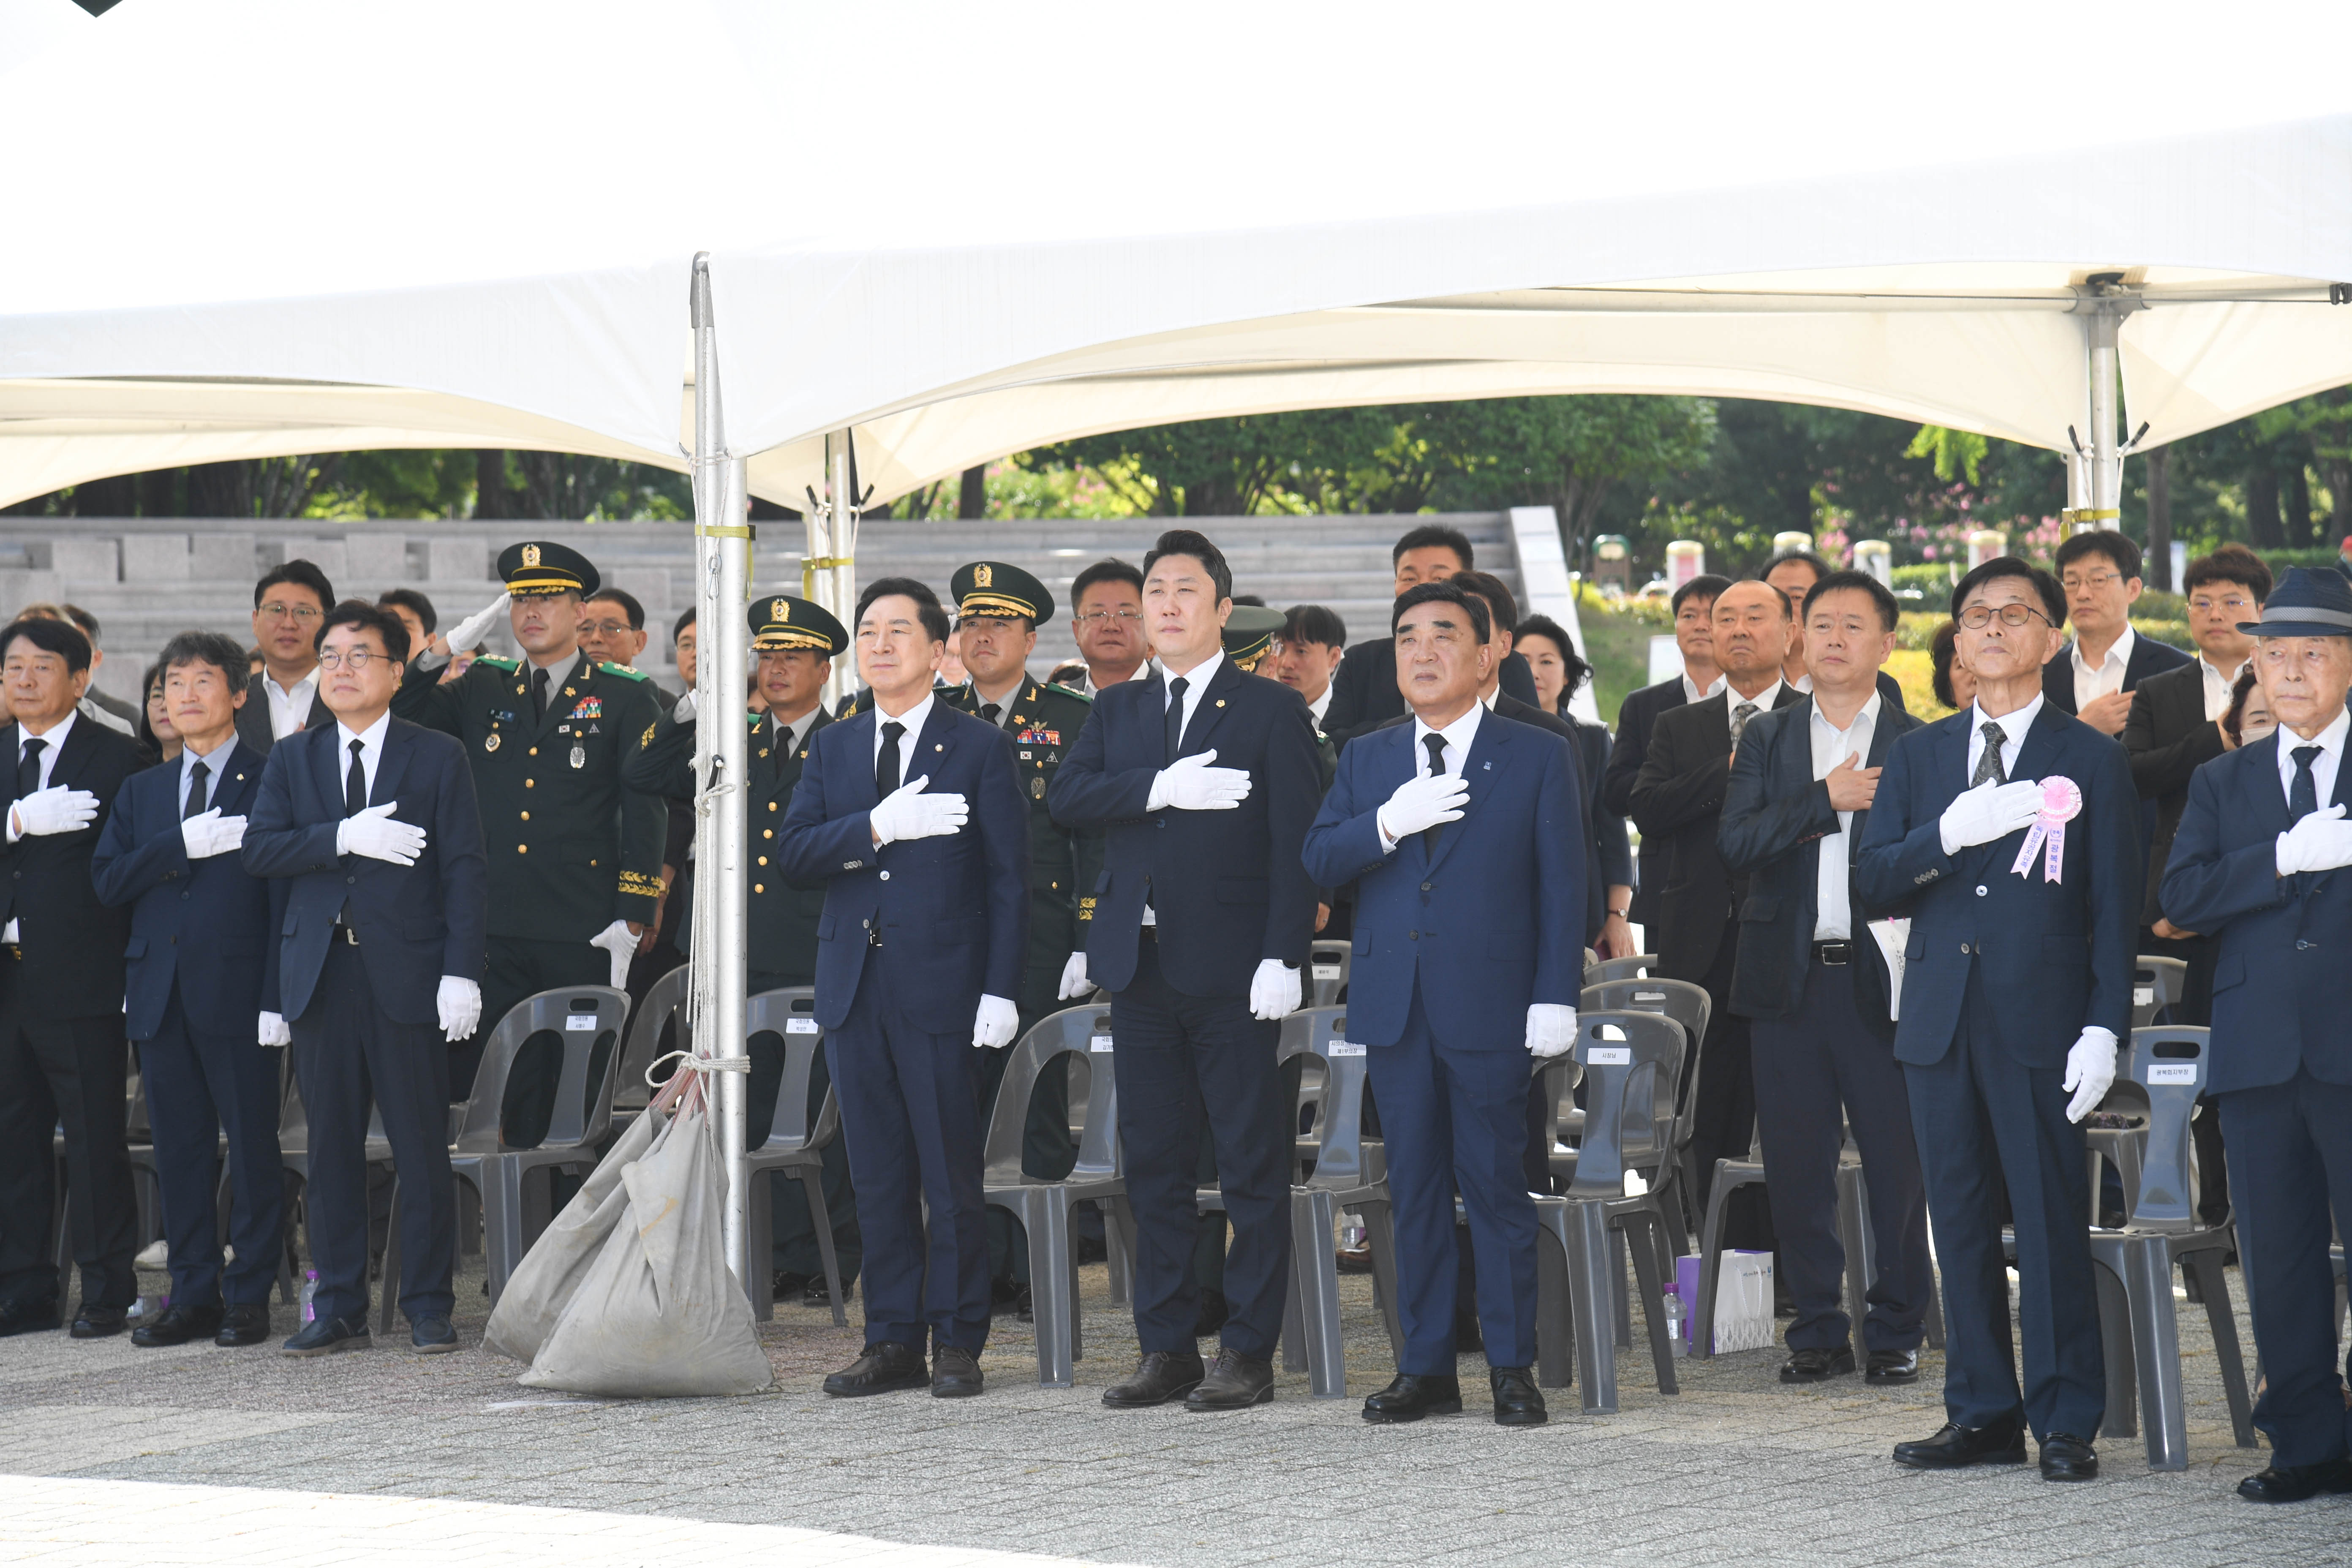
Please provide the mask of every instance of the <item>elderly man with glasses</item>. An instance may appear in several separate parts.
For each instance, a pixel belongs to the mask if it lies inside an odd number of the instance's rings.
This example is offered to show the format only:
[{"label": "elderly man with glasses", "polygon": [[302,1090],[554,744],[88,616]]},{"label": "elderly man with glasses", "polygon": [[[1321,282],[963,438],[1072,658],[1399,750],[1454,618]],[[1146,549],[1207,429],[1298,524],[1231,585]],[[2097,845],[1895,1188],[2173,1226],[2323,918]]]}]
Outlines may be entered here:
[{"label": "elderly man with glasses", "polygon": [[326,613],[336,602],[331,585],[322,571],[308,560],[295,559],[271,570],[256,584],[251,628],[264,668],[250,678],[247,700],[236,717],[238,740],[265,757],[277,741],[307,729],[319,729],[334,721],[326,705],[317,700],[318,673],[315,643]]}]

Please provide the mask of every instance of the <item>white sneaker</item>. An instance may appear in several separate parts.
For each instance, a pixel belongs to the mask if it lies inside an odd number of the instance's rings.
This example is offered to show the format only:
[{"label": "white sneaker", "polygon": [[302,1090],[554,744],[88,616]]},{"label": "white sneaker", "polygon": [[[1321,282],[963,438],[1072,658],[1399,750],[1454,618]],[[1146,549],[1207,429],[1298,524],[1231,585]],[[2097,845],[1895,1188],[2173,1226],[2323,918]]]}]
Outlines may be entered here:
[{"label": "white sneaker", "polygon": [[134,1260],[135,1267],[153,1270],[160,1270],[168,1267],[169,1253],[167,1241],[159,1238],[138,1253]]}]

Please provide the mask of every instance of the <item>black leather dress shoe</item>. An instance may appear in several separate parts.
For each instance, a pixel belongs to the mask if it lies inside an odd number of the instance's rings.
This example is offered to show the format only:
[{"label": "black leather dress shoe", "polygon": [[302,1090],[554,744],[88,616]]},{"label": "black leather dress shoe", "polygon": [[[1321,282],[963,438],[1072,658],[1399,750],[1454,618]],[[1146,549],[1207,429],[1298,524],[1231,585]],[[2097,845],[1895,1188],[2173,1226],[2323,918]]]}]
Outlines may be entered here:
[{"label": "black leather dress shoe", "polygon": [[1159,1405],[1189,1394],[1205,1376],[1205,1366],[1197,1353],[1154,1352],[1142,1355],[1134,1374],[1105,1390],[1101,1403],[1114,1408],[1141,1408]]},{"label": "black leather dress shoe", "polygon": [[1452,1374],[1399,1374],[1384,1388],[1368,1398],[1362,1409],[1363,1419],[1373,1424],[1400,1424],[1417,1421],[1430,1415],[1456,1415],[1463,1410],[1458,1376]]},{"label": "black leather dress shoe", "polygon": [[1494,1404],[1495,1424],[1507,1426],[1528,1426],[1544,1425],[1549,1417],[1543,1397],[1528,1367],[1494,1367],[1490,1369],[1490,1384]]},{"label": "black leather dress shoe", "polygon": [[126,1308],[86,1304],[78,1311],[68,1329],[70,1337],[83,1340],[108,1337],[123,1332],[128,1326],[129,1315]]},{"label": "black leather dress shoe", "polygon": [[2042,1440],[2040,1452],[2040,1469],[2042,1479],[2050,1481],[2086,1481],[2095,1479],[2098,1473],[2098,1461],[2094,1447],[2089,1441],[2064,1434],[2052,1433]]},{"label": "black leather dress shoe", "polygon": [[2236,1490],[2242,1498],[2259,1503],[2285,1503],[2302,1501],[2322,1492],[2337,1493],[2352,1491],[2352,1459],[2341,1458],[2304,1466],[2273,1466],[2239,1482]]},{"label": "black leather dress shoe", "polygon": [[266,1303],[233,1304],[226,1308],[214,1343],[227,1348],[241,1348],[261,1343],[268,1338],[271,1331],[269,1310]]},{"label": "black leather dress shoe", "polygon": [[983,1392],[983,1374],[971,1352],[960,1347],[940,1346],[934,1352],[930,1391],[934,1398],[958,1398],[976,1395]]},{"label": "black leather dress shoe", "polygon": [[1916,1350],[1876,1351],[1869,1353],[1864,1382],[1873,1384],[1906,1384],[1916,1383],[1918,1373]]},{"label": "black leather dress shoe", "polygon": [[173,1305],[152,1321],[142,1324],[131,1332],[131,1341],[135,1347],[149,1348],[177,1346],[194,1339],[211,1337],[219,1331],[224,1314],[220,1307],[195,1308]]},{"label": "black leather dress shoe", "polygon": [[295,1357],[314,1357],[348,1351],[367,1349],[372,1346],[372,1339],[363,1315],[357,1318],[341,1319],[321,1316],[305,1325],[281,1346],[281,1354]]},{"label": "black leather dress shoe", "polygon": [[2026,1458],[2023,1428],[2015,1416],[1986,1426],[1971,1428],[1948,1423],[1927,1440],[1897,1444],[1893,1453],[1894,1461],[1908,1468],[1956,1468],[1981,1463],[2010,1464],[2022,1463]]},{"label": "black leather dress shoe", "polygon": [[914,1347],[887,1341],[870,1343],[848,1367],[825,1378],[822,1388],[826,1394],[837,1397],[853,1397],[925,1388],[931,1383],[923,1352]]},{"label": "black leather dress shoe", "polygon": [[1809,1384],[1853,1373],[1856,1361],[1850,1346],[1798,1349],[1780,1368],[1779,1378],[1783,1384]]},{"label": "black leather dress shoe", "polygon": [[55,1331],[62,1325],[58,1303],[54,1296],[0,1302],[0,1337],[33,1331]]},{"label": "black leather dress shoe", "polygon": [[809,1276],[787,1270],[776,1269],[772,1271],[772,1302],[794,1302],[801,1297],[809,1284]]},{"label": "black leather dress shoe", "polygon": [[454,1353],[460,1346],[448,1317],[440,1314],[427,1313],[413,1319],[411,1329],[412,1350],[419,1354]]},{"label": "black leather dress shoe", "polygon": [[1185,1408],[1193,1411],[1216,1411],[1242,1409],[1273,1400],[1273,1371],[1270,1360],[1248,1357],[1229,1347],[1222,1347],[1202,1381],[1185,1397]]}]

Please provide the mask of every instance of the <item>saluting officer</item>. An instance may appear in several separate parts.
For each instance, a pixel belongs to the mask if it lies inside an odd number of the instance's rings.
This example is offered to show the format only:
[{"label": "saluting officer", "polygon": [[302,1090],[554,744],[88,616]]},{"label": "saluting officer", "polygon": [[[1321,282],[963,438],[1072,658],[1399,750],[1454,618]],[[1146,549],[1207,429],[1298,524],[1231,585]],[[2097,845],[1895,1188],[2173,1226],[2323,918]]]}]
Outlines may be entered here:
[{"label": "saluting officer", "polygon": [[[659,798],[625,786],[622,764],[651,742],[659,715],[646,677],[621,666],[591,660],[578,647],[583,603],[601,583],[596,568],[577,552],[553,542],[526,542],[505,549],[497,564],[508,594],[453,630],[446,644],[410,663],[393,707],[396,716],[454,734],[466,743],[488,851],[490,910],[480,1030],[452,1062],[451,1093],[467,1096],[486,1038],[516,1003],[541,990],[581,984],[625,984],[630,955],[659,895],[667,811]],[[525,1147],[544,1137],[561,1047],[545,1040],[516,1059],[505,1103],[505,1136]],[[472,647],[502,608],[525,655],[521,660],[485,656],[454,681],[437,684],[448,647]]]}]

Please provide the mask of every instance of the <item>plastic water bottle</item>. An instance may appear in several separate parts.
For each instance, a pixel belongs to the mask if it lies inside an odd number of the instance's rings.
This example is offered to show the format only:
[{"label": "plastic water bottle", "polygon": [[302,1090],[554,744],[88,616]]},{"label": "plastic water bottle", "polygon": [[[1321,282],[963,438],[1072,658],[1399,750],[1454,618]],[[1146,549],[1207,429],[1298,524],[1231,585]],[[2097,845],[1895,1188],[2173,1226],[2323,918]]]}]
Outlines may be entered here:
[{"label": "plastic water bottle", "polygon": [[1678,1291],[1669,1287],[1664,1293],[1664,1309],[1674,1356],[1683,1356],[1688,1354],[1687,1317]]},{"label": "plastic water bottle", "polygon": [[1367,1229],[1364,1222],[1360,1215],[1351,1212],[1342,1212],[1339,1226],[1339,1244],[1342,1248],[1351,1250],[1362,1247],[1366,1243]]},{"label": "plastic water bottle", "polygon": [[315,1321],[315,1298],[319,1286],[319,1278],[316,1269],[305,1271],[305,1279],[299,1294],[300,1321],[306,1324]]}]

